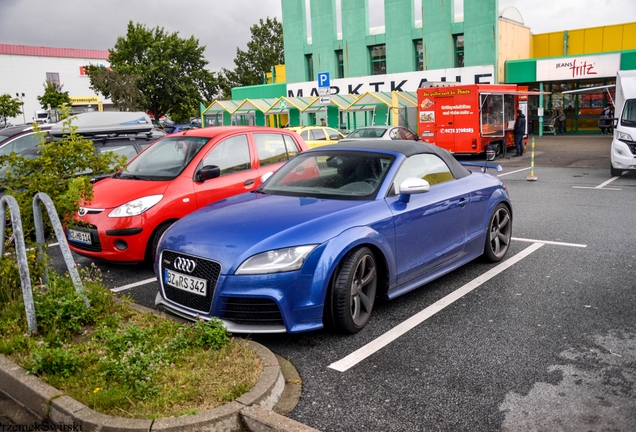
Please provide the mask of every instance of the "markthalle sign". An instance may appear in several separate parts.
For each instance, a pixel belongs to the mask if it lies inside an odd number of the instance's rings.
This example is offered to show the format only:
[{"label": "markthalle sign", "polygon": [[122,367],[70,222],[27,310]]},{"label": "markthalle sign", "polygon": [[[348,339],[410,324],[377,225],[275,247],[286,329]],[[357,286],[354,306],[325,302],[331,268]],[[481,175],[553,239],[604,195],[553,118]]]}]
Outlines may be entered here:
[{"label": "markthalle sign", "polygon": [[[342,94],[361,95],[367,92],[374,92],[407,91],[414,92],[427,82],[459,82],[463,84],[492,84],[494,80],[494,65],[489,65],[479,66],[422,71],[348,78],[330,79],[330,95]],[[286,87],[287,91],[287,97],[321,96],[320,86],[318,81],[297,83],[288,83]]]}]

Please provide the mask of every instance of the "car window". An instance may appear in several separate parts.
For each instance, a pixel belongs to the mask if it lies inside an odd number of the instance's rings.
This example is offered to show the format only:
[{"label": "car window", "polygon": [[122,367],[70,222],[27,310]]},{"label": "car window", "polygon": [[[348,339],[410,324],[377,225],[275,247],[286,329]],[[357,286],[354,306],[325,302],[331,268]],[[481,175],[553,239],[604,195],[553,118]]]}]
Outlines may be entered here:
[{"label": "car window", "polygon": [[283,134],[273,134],[257,133],[253,135],[261,167],[264,166],[285,161],[289,159]]},{"label": "car window", "polygon": [[97,145],[95,146],[97,150],[100,154],[111,153],[119,156],[124,155],[129,160],[137,154],[137,150],[135,146],[132,142],[121,142],[111,145]]},{"label": "car window", "polygon": [[427,180],[431,186],[455,179],[444,161],[434,154],[417,154],[410,157],[403,163],[395,177],[393,184],[393,194],[398,194],[400,184],[405,180],[409,178],[417,178]]},{"label": "car window", "polygon": [[339,140],[341,137],[340,133],[337,131],[333,129],[325,129],[329,136],[329,139],[332,140]]},{"label": "car window", "polygon": [[312,130],[313,138],[315,140],[326,140],[326,136],[323,130],[323,129],[318,128]]},{"label": "car window", "polygon": [[127,165],[126,169],[120,176],[125,178],[130,176],[147,178],[155,180],[168,180],[174,178],[179,175],[196,155],[205,145],[209,140],[208,138],[179,136],[177,137],[168,137],[158,140],[145,151]]},{"label": "car window", "polygon": [[203,165],[217,165],[221,170],[221,175],[225,175],[249,169],[251,168],[248,140],[246,135],[238,135],[224,140],[218,143],[204,159]]},{"label": "car window", "polygon": [[8,155],[12,152],[19,153],[30,148],[33,148],[39,145],[41,139],[34,133],[19,137],[14,140],[3,145],[0,149],[0,155]]},{"label": "car window", "polygon": [[399,133],[399,129],[392,129],[389,134],[390,139],[394,140],[398,139],[402,139]]},{"label": "car window", "polygon": [[290,159],[296,156],[301,150],[298,144],[291,136],[287,135],[283,135],[287,151],[288,157]]},{"label": "car window", "polygon": [[309,131],[307,130],[302,130],[304,131],[300,132],[300,136],[305,140],[309,140]]},{"label": "car window", "polygon": [[390,155],[359,151],[353,152],[326,150],[322,152],[310,152],[301,154],[274,173],[261,189],[264,193],[323,198],[364,200],[373,199],[382,184],[394,158]]},{"label": "car window", "polygon": [[408,129],[404,128],[400,128],[401,139],[408,140],[413,140],[416,138],[414,134]]}]

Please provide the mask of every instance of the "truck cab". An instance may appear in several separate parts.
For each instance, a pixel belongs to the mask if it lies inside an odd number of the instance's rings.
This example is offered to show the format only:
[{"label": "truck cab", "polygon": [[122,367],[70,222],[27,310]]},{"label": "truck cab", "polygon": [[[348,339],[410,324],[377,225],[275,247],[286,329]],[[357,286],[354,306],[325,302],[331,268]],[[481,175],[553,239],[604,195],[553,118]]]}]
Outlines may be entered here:
[{"label": "truck cab", "polygon": [[636,171],[636,71],[633,70],[629,71],[617,71],[615,101],[615,124],[610,157],[611,163],[610,168],[612,176],[619,176],[625,171]]}]

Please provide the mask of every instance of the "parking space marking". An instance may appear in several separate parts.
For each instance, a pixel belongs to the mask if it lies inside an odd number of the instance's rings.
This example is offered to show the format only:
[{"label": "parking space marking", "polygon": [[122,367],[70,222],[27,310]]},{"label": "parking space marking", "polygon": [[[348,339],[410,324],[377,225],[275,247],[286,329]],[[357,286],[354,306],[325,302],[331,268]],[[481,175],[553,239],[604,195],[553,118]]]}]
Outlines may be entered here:
[{"label": "parking space marking", "polygon": [[563,242],[547,241],[542,240],[530,239],[512,237],[513,242],[514,241],[520,241],[525,242],[538,243],[554,245],[563,246],[573,247],[584,248],[588,246],[584,244],[567,243]]},{"label": "parking space marking", "polygon": [[528,167],[517,170],[508,172],[496,175],[499,177],[501,177],[512,174],[529,170],[531,169],[531,167]]},{"label": "parking space marking", "polygon": [[573,188],[584,189],[593,189],[612,190],[622,190],[619,188],[606,188],[605,186],[620,178],[620,176],[615,176],[617,177],[613,177],[606,181],[595,187],[593,187],[573,186]]},{"label": "parking space marking", "polygon": [[112,287],[111,292],[119,292],[139,286],[147,284],[154,282],[157,282],[157,278],[151,278],[144,280],[140,281],[126,285],[119,287],[113,288]]},{"label": "parking space marking", "polygon": [[435,314],[472,291],[492,278],[528,256],[543,246],[546,243],[534,243],[522,251],[505,261],[448,295],[441,299],[382,335],[364,346],[338,361],[327,367],[341,372],[344,372],[389,344]]}]

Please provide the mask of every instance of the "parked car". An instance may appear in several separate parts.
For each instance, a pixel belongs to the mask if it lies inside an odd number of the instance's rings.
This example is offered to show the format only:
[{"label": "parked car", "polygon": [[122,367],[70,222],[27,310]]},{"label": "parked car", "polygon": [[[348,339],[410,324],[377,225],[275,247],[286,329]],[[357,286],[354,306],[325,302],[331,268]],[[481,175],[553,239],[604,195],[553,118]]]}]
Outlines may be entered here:
[{"label": "parked car", "polygon": [[481,170],[471,171],[462,165],[446,150],[427,144],[404,141],[367,140],[342,142],[302,153],[282,167],[258,189],[205,207],[178,221],[167,230],[158,245],[155,268],[161,286],[154,303],[159,308],[190,319],[218,317],[232,333],[300,332],[328,327],[346,333],[356,333],[368,323],[376,298],[394,298],[445,274],[482,255],[489,261],[496,262],[504,257],[510,244],[512,232],[512,208],[505,185],[499,178]]},{"label": "parked car", "polygon": [[414,140],[416,141],[420,139],[418,135],[413,133],[407,128],[399,126],[370,126],[366,127],[363,127],[356,129],[347,135],[345,139],[349,140],[356,139],[372,139],[395,140]]},{"label": "parked car", "polygon": [[[163,132],[154,129],[147,115],[142,112],[90,112],[77,115],[71,124],[77,128],[75,132],[92,141],[97,152],[112,152],[131,158],[152,143],[159,135],[164,136]],[[0,155],[9,155],[12,151],[25,157],[37,157],[38,153],[37,147],[40,143],[40,138],[36,133],[32,125],[7,128],[0,130]],[[46,140],[60,140],[68,131],[62,121],[54,124],[46,124],[38,125]]]},{"label": "parked car", "polygon": [[173,125],[168,125],[164,126],[163,130],[167,133],[165,134],[171,134],[181,132],[192,129],[194,129],[198,128],[197,126],[190,124],[171,124]]},{"label": "parked car", "polygon": [[309,148],[313,148],[336,143],[345,136],[337,130],[332,128],[320,126],[301,126],[299,127],[292,127],[286,128],[297,132],[305,141]]},{"label": "parked car", "polygon": [[261,176],[276,170],[286,161],[308,147],[295,132],[264,127],[224,127],[194,129],[164,137],[129,162],[125,170],[95,183],[92,202],[82,204],[76,219],[80,224],[67,226],[67,235],[71,249],[80,255],[116,262],[131,262],[152,261],[160,237],[170,225],[198,208],[243,192],[254,190],[261,184]]}]

